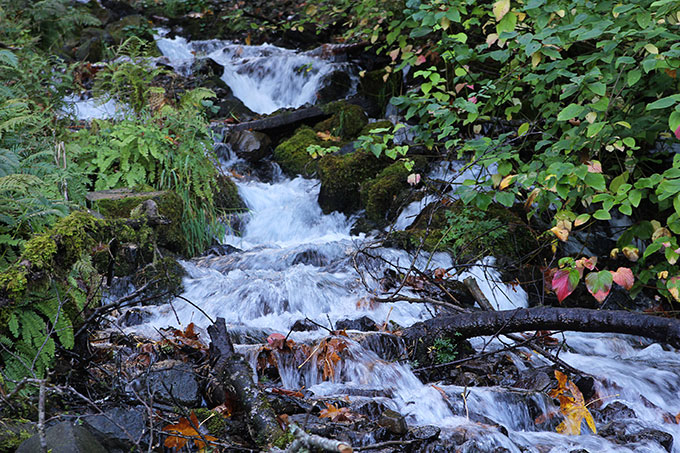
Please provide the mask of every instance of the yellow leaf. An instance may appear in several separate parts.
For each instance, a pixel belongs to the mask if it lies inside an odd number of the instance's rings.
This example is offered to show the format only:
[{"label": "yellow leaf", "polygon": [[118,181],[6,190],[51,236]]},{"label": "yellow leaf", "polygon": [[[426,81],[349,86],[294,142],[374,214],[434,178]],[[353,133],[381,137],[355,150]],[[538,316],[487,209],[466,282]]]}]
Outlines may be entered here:
[{"label": "yellow leaf", "polygon": [[493,6],[493,13],[496,21],[500,21],[510,10],[510,0],[498,0]]},{"label": "yellow leaf", "polygon": [[654,45],[650,43],[649,43],[644,46],[644,47],[650,54],[657,55],[659,52],[658,48]]},{"label": "yellow leaf", "polygon": [[542,54],[538,51],[536,52],[534,52],[531,57],[532,61],[532,67],[537,67],[540,62],[542,58]]},{"label": "yellow leaf", "polygon": [[443,30],[447,30],[450,26],[450,21],[447,16],[443,16],[440,22],[440,25]]},{"label": "yellow leaf", "polygon": [[568,240],[569,235],[570,231],[566,229],[562,228],[560,228],[556,226],[556,227],[551,228],[550,230],[560,241],[565,242]]},{"label": "yellow leaf", "polygon": [[325,131],[320,131],[316,133],[317,137],[324,141],[334,141],[336,142],[341,140],[340,137],[332,136],[331,132]]},{"label": "yellow leaf", "polygon": [[499,36],[495,33],[492,33],[487,36],[486,41],[487,45],[490,47],[497,41]]},{"label": "yellow leaf", "polygon": [[250,46],[252,41],[251,40],[251,35],[249,32],[245,39],[245,44],[249,46]]},{"label": "yellow leaf", "polygon": [[586,121],[591,124],[595,121],[597,117],[597,113],[595,112],[589,112],[585,117]]},{"label": "yellow leaf", "polygon": [[511,174],[504,177],[502,181],[500,182],[499,187],[500,190],[504,190],[506,188],[510,185],[511,185],[516,175]]},{"label": "yellow leaf", "polygon": [[563,374],[559,370],[555,370],[555,376],[558,382],[558,387],[549,391],[549,396],[558,399],[560,403],[560,412],[565,420],[556,427],[557,432],[569,435],[579,435],[581,432],[581,424],[584,419],[591,430],[596,434],[596,427],[592,415],[586,407],[583,396],[578,387]]}]

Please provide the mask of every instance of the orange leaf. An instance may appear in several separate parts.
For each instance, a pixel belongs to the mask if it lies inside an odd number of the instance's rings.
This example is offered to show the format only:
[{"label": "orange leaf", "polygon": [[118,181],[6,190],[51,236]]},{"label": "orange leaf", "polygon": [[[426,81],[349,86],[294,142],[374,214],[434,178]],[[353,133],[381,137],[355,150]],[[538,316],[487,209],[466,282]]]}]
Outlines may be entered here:
[{"label": "orange leaf", "polygon": [[315,134],[322,140],[325,141],[336,141],[334,142],[340,141],[340,138],[332,135],[330,132],[326,131],[320,131]]},{"label": "orange leaf", "polygon": [[578,387],[561,372],[555,369],[555,376],[558,381],[558,388],[549,390],[549,396],[558,399],[560,403],[560,412],[565,420],[556,427],[556,431],[563,434],[572,435],[580,435],[581,431],[581,424],[584,419],[593,433],[597,432],[594,420],[591,413],[586,407],[583,396]]}]

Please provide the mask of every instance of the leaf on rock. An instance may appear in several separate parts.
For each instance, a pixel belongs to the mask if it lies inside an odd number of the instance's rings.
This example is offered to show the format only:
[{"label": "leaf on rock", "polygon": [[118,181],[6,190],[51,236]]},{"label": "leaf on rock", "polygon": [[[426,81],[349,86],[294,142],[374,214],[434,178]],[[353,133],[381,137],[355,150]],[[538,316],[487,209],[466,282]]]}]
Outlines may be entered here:
[{"label": "leaf on rock", "polygon": [[592,432],[596,434],[597,432],[594,420],[591,413],[586,407],[583,396],[578,387],[561,372],[555,369],[555,376],[558,382],[558,388],[549,390],[549,396],[558,399],[560,403],[560,412],[565,420],[556,427],[556,431],[563,434],[572,435],[581,435],[581,423],[584,419]]},{"label": "leaf on rock", "polygon": [[[163,428],[163,431],[169,432],[164,444],[166,448],[175,448],[180,449],[185,446],[188,440],[186,437],[193,438],[194,443],[196,447],[202,450],[207,446],[203,439],[209,442],[218,440],[214,437],[209,435],[204,435],[201,437],[197,430],[199,424],[196,416],[194,412],[191,412],[190,416],[190,420],[183,417],[180,418],[178,423],[173,425],[169,425]],[[179,434],[180,436],[174,435],[171,433]]]}]

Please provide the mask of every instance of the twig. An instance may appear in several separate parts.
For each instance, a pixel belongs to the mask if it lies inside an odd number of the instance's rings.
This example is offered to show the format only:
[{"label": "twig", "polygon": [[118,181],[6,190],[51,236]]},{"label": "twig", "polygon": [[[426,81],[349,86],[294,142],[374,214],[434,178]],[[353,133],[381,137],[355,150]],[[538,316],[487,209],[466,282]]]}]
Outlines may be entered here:
[{"label": "twig", "polygon": [[47,447],[47,442],[45,432],[45,380],[43,379],[39,381],[39,390],[38,413],[38,422],[37,427],[41,452],[46,453],[48,452]]}]

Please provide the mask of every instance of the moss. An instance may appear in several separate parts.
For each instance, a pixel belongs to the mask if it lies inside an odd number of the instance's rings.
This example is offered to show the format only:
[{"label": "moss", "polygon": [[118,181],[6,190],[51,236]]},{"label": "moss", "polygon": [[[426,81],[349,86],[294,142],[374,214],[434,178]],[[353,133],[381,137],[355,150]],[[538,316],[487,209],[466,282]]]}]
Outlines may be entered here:
[{"label": "moss", "polygon": [[198,420],[200,425],[205,427],[212,436],[219,438],[223,438],[228,426],[227,420],[219,412],[207,409],[208,408],[199,408],[193,410]]},{"label": "moss", "polygon": [[44,233],[35,236],[26,243],[22,254],[23,258],[29,261],[31,265],[38,269],[44,269],[50,266],[53,258],[57,251],[57,245],[50,235]]},{"label": "moss", "polygon": [[281,436],[273,442],[273,446],[278,448],[280,449],[284,449],[295,440],[295,436],[292,432],[288,430]]},{"label": "moss", "polygon": [[290,138],[282,142],[274,149],[273,154],[275,160],[281,167],[284,172],[292,176],[298,175],[309,176],[313,174],[317,168],[317,162],[311,157],[307,151],[308,146],[313,145],[317,145],[325,147],[337,146],[337,143],[323,140],[319,138],[314,130],[307,126],[302,126],[296,130],[295,134]]},{"label": "moss", "polygon": [[411,171],[407,170],[402,162],[395,162],[382,170],[377,176],[364,182],[361,186],[361,199],[368,219],[383,227],[387,222],[395,219],[401,206],[406,200],[410,187],[407,182],[407,176],[413,172],[419,172],[424,170],[427,164],[425,158],[417,155],[414,159],[414,167]]},{"label": "moss", "polygon": [[68,268],[80,258],[83,252],[89,253],[96,244],[102,226],[99,220],[87,212],[81,211],[77,211],[72,213],[68,216],[58,221],[49,233],[54,240],[59,244],[59,262]]},{"label": "moss", "polygon": [[368,123],[368,119],[362,108],[356,105],[350,104],[345,101],[336,101],[322,107],[325,113],[332,114],[331,118],[316,124],[314,128],[317,131],[328,131],[334,136],[339,136],[344,139],[348,140],[357,137],[361,131]]},{"label": "moss", "polygon": [[34,423],[27,420],[19,419],[4,419],[0,421],[0,453],[8,452],[12,452],[16,450],[20,444],[37,433],[37,429]]},{"label": "moss", "polygon": [[336,211],[348,214],[360,208],[360,187],[361,183],[374,176],[387,165],[386,161],[376,158],[373,154],[363,151],[357,151],[343,156],[328,155],[321,158],[319,165],[319,177],[321,181],[321,187],[319,195],[319,203],[324,213]]},{"label": "moss", "polygon": [[[0,292],[4,291],[10,294],[16,294],[22,292],[26,289],[28,281],[28,272],[25,266],[21,264],[16,264],[11,266],[0,274]],[[1,323],[0,323],[2,325],[6,325]]]},{"label": "moss", "polygon": [[228,176],[220,174],[217,179],[217,192],[215,195],[215,205],[217,209],[227,212],[240,212],[245,210],[245,204],[240,196],[236,185]]}]

